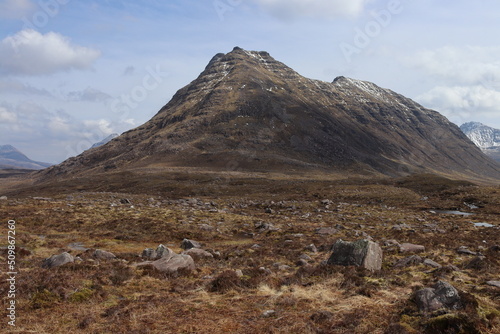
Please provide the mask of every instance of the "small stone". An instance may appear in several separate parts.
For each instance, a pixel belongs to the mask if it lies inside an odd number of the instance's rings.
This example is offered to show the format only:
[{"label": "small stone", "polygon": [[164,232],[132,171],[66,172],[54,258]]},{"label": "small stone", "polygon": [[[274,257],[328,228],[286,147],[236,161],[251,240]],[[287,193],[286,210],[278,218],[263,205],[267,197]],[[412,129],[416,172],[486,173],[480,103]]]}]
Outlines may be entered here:
[{"label": "small stone", "polygon": [[274,310],[267,310],[262,313],[262,317],[267,318],[271,317],[276,315],[276,311]]},{"label": "small stone", "polygon": [[262,248],[263,247],[258,244],[255,244],[251,246],[251,249],[255,249],[254,250]]},{"label": "small stone", "polygon": [[443,266],[438,263],[430,259],[425,259],[423,262],[423,264],[434,268],[440,268]]},{"label": "small stone", "polygon": [[303,259],[299,259],[296,263],[297,266],[306,266],[308,265],[308,261],[307,261]]},{"label": "small stone", "polygon": [[500,281],[487,281],[486,284],[494,287],[500,288]]},{"label": "small stone", "polygon": [[416,253],[423,252],[425,251],[425,247],[421,245],[417,245],[409,243],[404,243],[399,246],[400,253]]},{"label": "small stone", "polygon": [[398,268],[416,265],[420,264],[424,261],[420,256],[416,255],[414,255],[398,260],[394,265],[394,267]]},{"label": "small stone", "polygon": [[200,230],[205,231],[213,231],[214,229],[215,228],[207,224],[201,224],[199,227]]},{"label": "small stone", "polygon": [[243,274],[242,270],[238,269],[234,271],[236,272],[235,273],[237,277],[241,278],[243,275]]},{"label": "small stone", "polygon": [[120,198],[120,203],[123,204],[131,204],[131,201],[129,199],[125,198],[121,199]]},{"label": "small stone", "polygon": [[313,253],[317,253],[318,251],[317,247],[313,244],[311,244],[305,247],[306,252],[307,251],[309,251]]},{"label": "small stone", "polygon": [[385,246],[388,247],[396,246],[399,247],[400,245],[396,240],[392,239],[388,240],[387,239],[384,243]]},{"label": "small stone", "polygon": [[0,200],[2,200],[3,201],[8,199],[8,197],[6,196],[0,196]]},{"label": "small stone", "polygon": [[339,231],[337,229],[330,227],[322,227],[315,230],[315,233],[321,235],[330,235],[335,234]]},{"label": "small stone", "polygon": [[467,255],[471,255],[473,256],[478,255],[477,253],[470,250],[466,246],[462,246],[457,249],[457,253]]},{"label": "small stone", "polygon": [[302,259],[306,261],[311,261],[312,259],[309,255],[305,254],[301,254],[299,257],[299,259]]},{"label": "small stone", "polygon": [[197,242],[192,240],[186,239],[184,239],[181,244],[181,248],[185,250],[192,248],[201,248],[201,245]]},{"label": "small stone", "polygon": [[264,267],[260,267],[259,270],[262,273],[266,275],[271,275],[272,273],[273,272],[269,269]]}]

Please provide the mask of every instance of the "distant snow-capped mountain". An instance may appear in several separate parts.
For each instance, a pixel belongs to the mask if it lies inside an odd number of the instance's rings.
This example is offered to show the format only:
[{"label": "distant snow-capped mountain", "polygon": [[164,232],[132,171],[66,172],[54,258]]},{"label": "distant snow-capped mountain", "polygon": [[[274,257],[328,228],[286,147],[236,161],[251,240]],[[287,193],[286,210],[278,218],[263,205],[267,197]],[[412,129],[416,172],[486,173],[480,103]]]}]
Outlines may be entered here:
[{"label": "distant snow-capped mountain", "polygon": [[460,126],[460,129],[479,147],[483,149],[496,146],[500,146],[500,130],[490,127],[478,122],[469,122]]},{"label": "distant snow-capped mountain", "polygon": [[484,153],[488,155],[494,159],[500,162],[500,130],[490,127],[478,122],[468,122],[460,126],[460,128],[469,138],[473,142],[480,148],[482,149]]},{"label": "distant snow-capped mountain", "polygon": [[91,146],[91,148],[95,148],[104,145],[113,139],[119,136],[119,134],[115,133],[114,133],[101,140],[101,141],[96,143]]}]

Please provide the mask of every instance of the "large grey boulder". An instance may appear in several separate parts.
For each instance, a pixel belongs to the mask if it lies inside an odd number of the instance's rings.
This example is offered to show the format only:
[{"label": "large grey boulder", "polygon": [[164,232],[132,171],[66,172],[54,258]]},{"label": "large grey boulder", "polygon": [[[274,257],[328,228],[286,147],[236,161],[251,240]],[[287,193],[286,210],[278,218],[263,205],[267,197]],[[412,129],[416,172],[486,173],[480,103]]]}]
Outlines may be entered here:
[{"label": "large grey boulder", "polygon": [[333,252],[327,262],[330,265],[339,265],[348,266],[350,265],[359,266],[372,271],[376,271],[380,270],[382,265],[383,253],[379,244],[365,239],[352,242],[347,242],[340,239],[332,247]]},{"label": "large grey boulder", "polygon": [[193,259],[197,260],[209,258],[213,258],[213,255],[210,253],[204,250],[197,248],[191,248],[181,253],[183,254],[191,256]]},{"label": "large grey boulder", "polygon": [[431,288],[425,288],[416,292],[415,297],[415,301],[421,312],[433,312],[442,309],[458,310],[463,307],[459,293],[451,284],[443,281],[439,281]]},{"label": "large grey boulder", "polygon": [[157,260],[153,261],[146,261],[135,265],[140,268],[150,268],[152,267],[160,273],[172,276],[178,276],[179,274],[188,273],[196,269],[194,261],[192,257],[188,255],[184,254],[177,254],[166,247],[167,251],[162,257]]},{"label": "large grey boulder", "polygon": [[58,255],[53,255],[50,257],[45,259],[42,264],[42,268],[44,268],[48,269],[61,266],[68,263],[74,262],[74,257],[68,253],[64,252]]},{"label": "large grey boulder", "polygon": [[96,249],[93,253],[92,257],[98,260],[107,260],[116,259],[116,255],[110,252],[98,249]]}]

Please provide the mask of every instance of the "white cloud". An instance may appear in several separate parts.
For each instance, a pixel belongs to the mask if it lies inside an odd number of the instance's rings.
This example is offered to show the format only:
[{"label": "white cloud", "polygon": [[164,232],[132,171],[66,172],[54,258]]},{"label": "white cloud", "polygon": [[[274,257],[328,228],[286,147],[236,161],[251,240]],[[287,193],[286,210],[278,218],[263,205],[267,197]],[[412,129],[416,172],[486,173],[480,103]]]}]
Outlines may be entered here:
[{"label": "white cloud", "polygon": [[26,15],[34,10],[36,6],[32,1],[28,0],[0,0],[0,18],[11,19],[19,19]]},{"label": "white cloud", "polygon": [[12,36],[8,36],[0,42],[0,72],[17,75],[43,75],[75,69],[85,69],[90,67],[93,61],[100,57],[100,52],[96,50],[71,44],[69,38],[53,32],[42,34],[34,30],[25,29]]},{"label": "white cloud", "polygon": [[299,17],[332,18],[342,16],[353,17],[361,13],[367,3],[372,0],[351,0],[347,1],[343,0],[253,0],[256,2],[265,10],[278,17],[287,19]]},{"label": "white cloud", "polygon": [[45,89],[41,89],[22,82],[18,80],[0,80],[0,92],[2,93],[6,92],[20,94],[36,95],[53,96],[50,92]]},{"label": "white cloud", "polygon": [[0,106],[0,123],[5,123],[12,124],[17,122],[17,115],[13,112],[9,111],[7,108],[3,107]]},{"label": "white cloud", "polygon": [[69,99],[73,101],[96,102],[104,102],[113,98],[108,94],[103,92],[97,89],[89,87],[88,87],[82,91],[74,91],[69,93],[68,95]]},{"label": "white cloud", "polygon": [[477,119],[480,117],[500,116],[500,92],[486,88],[488,87],[477,85],[479,86],[439,86],[432,89],[416,98],[419,102],[429,107],[437,110],[443,113],[447,116],[453,119]]},{"label": "white cloud", "polygon": [[418,68],[423,70],[428,74],[446,83],[457,85],[477,84],[500,82],[500,59],[497,57],[500,52],[500,47],[486,47],[470,46],[462,47],[446,46],[435,50],[425,50],[419,52],[410,58],[410,63]]}]

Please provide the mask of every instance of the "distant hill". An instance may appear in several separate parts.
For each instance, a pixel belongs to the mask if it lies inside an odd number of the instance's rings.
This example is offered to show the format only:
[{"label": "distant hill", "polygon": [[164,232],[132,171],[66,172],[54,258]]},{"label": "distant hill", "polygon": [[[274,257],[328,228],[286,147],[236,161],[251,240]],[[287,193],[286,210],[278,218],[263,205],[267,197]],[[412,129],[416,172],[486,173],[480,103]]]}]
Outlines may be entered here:
[{"label": "distant hill", "polygon": [[52,164],[48,163],[34,161],[30,159],[25,155],[14,147],[10,145],[2,145],[0,148],[0,169],[29,169],[38,170],[46,168],[52,166]]},{"label": "distant hill", "polygon": [[106,144],[107,143],[113,139],[119,136],[119,134],[115,133],[113,133],[102,140],[96,143],[91,146],[91,150],[93,148],[99,147]]},{"label": "distant hill", "polygon": [[500,130],[488,126],[478,122],[468,122],[460,126],[460,128],[469,138],[473,142],[487,155],[497,161],[500,161]]}]

